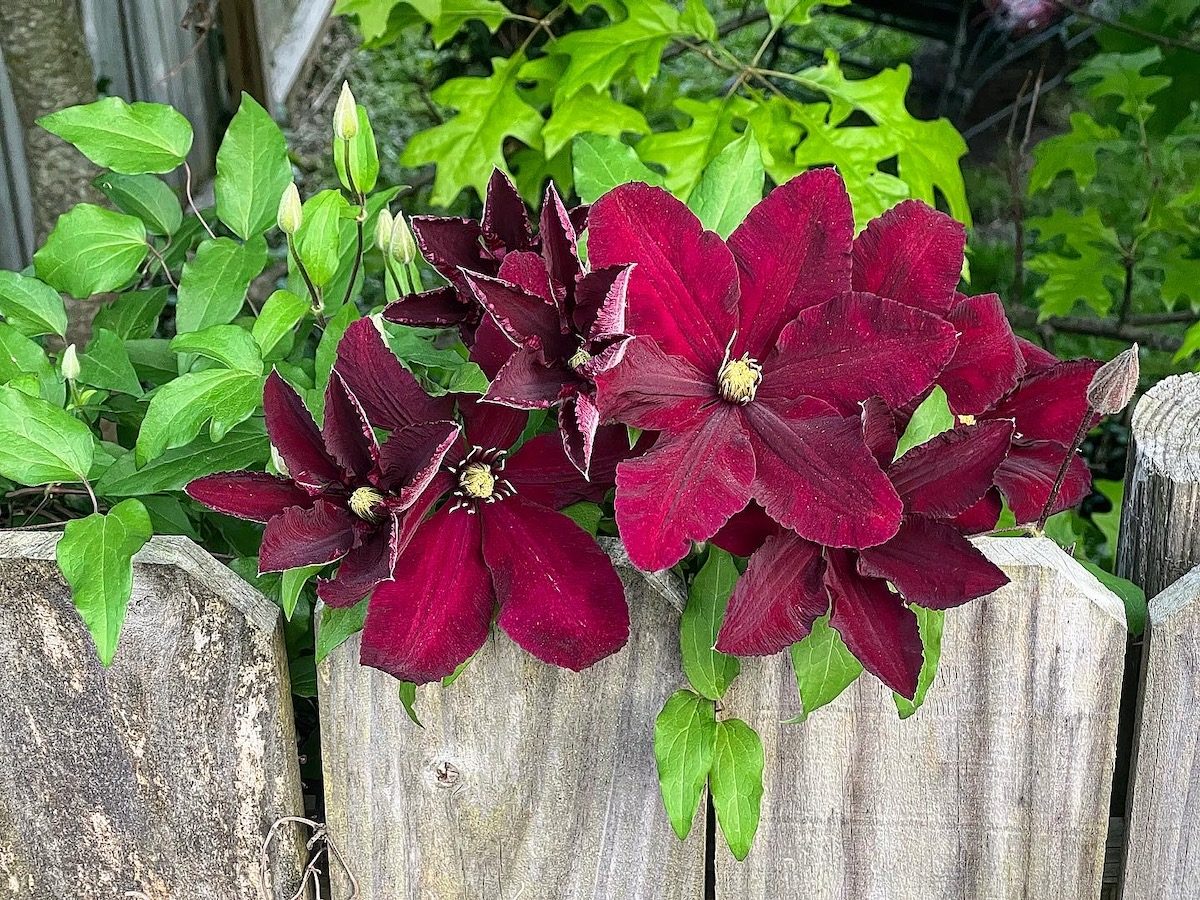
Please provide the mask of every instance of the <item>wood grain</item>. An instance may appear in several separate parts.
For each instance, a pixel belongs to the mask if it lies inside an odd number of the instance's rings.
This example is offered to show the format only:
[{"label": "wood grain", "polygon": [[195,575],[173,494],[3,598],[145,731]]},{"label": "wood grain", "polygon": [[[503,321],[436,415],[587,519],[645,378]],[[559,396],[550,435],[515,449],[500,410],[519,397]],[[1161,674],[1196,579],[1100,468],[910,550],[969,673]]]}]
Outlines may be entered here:
[{"label": "wood grain", "polygon": [[[113,666],[105,671],[53,561],[57,534],[8,532],[0,540],[0,759],[0,897],[27,900],[119,900],[127,896],[157,900],[262,900],[259,855],[264,836],[277,817],[303,814],[289,684],[278,609],[186,538],[154,538],[135,559],[133,594]],[[296,829],[285,829],[272,854],[273,899],[288,898],[298,883],[304,849]]]},{"label": "wood grain", "polygon": [[1013,582],[996,593],[947,613],[941,668],[924,706],[907,721],[898,720],[889,692],[868,675],[802,725],[780,724],[800,710],[786,654],[747,665],[729,693],[725,714],[744,718],[760,731],[765,745],[767,786],[758,838],[745,863],[737,864],[718,840],[716,862],[717,900],[752,897],[795,897],[810,900],[1046,900],[1098,897],[1102,877],[1125,632],[1122,603],[1047,539],[981,539],[982,550],[1008,573]]},{"label": "wood grain", "polygon": [[[684,601],[674,584],[639,573],[612,544],[631,610],[631,641],[622,651],[577,675],[544,665],[523,652],[501,633],[495,633],[461,677],[449,687],[429,686],[418,690],[418,710],[425,728],[412,725],[397,698],[397,682],[385,674],[358,666],[358,638],[341,645],[318,669],[327,824],[359,882],[359,900],[540,900],[617,898],[699,900],[703,897],[705,820],[702,808],[686,843],[676,840],[659,798],[652,747],[654,720],[667,696],[681,686],[677,620]],[[348,882],[334,873],[334,900],[349,898]]]}]

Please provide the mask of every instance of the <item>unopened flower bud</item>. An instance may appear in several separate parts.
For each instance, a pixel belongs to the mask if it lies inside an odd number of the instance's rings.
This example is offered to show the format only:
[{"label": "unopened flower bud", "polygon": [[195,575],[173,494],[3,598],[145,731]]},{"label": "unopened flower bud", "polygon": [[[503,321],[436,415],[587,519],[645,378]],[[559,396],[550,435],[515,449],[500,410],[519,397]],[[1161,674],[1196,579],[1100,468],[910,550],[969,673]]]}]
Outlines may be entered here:
[{"label": "unopened flower bud", "polygon": [[395,261],[405,265],[412,263],[416,259],[417,250],[414,238],[402,212],[394,217],[389,241],[388,252]]},{"label": "unopened flower bud", "polygon": [[60,363],[62,376],[68,381],[74,381],[78,379],[81,369],[78,358],[75,344],[71,344],[63,352]]},{"label": "unopened flower bud", "polygon": [[286,477],[291,476],[286,463],[276,447],[272,443],[270,450],[271,461],[273,466],[279,474]]},{"label": "unopened flower bud", "polygon": [[358,134],[359,124],[356,102],[348,84],[344,81],[334,114],[334,133],[337,138],[344,141],[351,140]]},{"label": "unopened flower bud", "polygon": [[298,189],[295,183],[291,182],[285,190],[280,200],[277,215],[277,225],[283,233],[290,236],[296,233],[302,225],[303,217],[302,205]]},{"label": "unopened flower bud", "polygon": [[1131,400],[1138,386],[1140,372],[1138,344],[1134,343],[1131,347],[1100,367],[1094,375],[1087,390],[1087,402],[1094,411],[1103,415],[1114,415],[1121,412]]},{"label": "unopened flower bud", "polygon": [[389,248],[393,226],[393,218],[387,208],[383,208],[378,214],[375,231],[375,242],[378,249],[382,252],[386,254]]}]

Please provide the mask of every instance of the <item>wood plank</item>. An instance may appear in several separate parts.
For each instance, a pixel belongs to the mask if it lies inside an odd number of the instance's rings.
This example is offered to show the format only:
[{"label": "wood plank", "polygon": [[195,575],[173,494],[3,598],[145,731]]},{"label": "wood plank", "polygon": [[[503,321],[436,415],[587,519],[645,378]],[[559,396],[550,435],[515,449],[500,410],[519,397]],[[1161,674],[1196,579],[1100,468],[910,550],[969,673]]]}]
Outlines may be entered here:
[{"label": "wood plank", "polygon": [[[318,669],[328,829],[358,881],[358,900],[448,900],[620,898],[702,900],[704,877],[704,813],[699,813],[688,841],[678,842],[661,807],[652,748],[653,722],[666,698],[683,684],[679,661],[678,616],[684,602],[678,588],[636,571],[611,543],[631,608],[631,637],[627,648],[582,673],[565,672],[534,660],[501,633],[494,635],[460,678],[449,687],[430,686],[417,691],[423,730],[408,721],[391,676],[358,666],[358,638],[341,645]],[[335,867],[332,896],[347,900],[351,889]]]},{"label": "wood plank", "polygon": [[328,24],[334,0],[257,0],[259,6],[257,19],[263,44],[262,55],[266,64],[270,110],[279,117],[284,114],[288,96],[307,68],[312,54]]},{"label": "wood plank", "polygon": [[[0,536],[0,755],[0,896],[30,900],[111,900],[115,898],[261,900],[260,853],[264,837],[278,817],[303,814],[286,657],[278,609],[186,538],[154,538],[135,559],[133,596],[113,666],[104,670],[53,560],[56,534],[8,532]],[[299,882],[304,850],[300,832],[291,826],[273,847],[270,866],[275,900],[289,897]]]},{"label": "wood plank", "polygon": [[1125,631],[1122,603],[1048,539],[991,538],[978,544],[1013,580],[997,593],[947,613],[941,668],[924,706],[907,721],[898,720],[889,692],[868,675],[800,726],[780,723],[800,711],[794,679],[785,654],[745,666],[724,704],[726,715],[744,718],[763,735],[767,781],[759,837],[745,862],[737,864],[719,840],[715,864],[717,900],[751,897],[800,897],[813,900],[997,900],[1099,897],[1102,878]]}]

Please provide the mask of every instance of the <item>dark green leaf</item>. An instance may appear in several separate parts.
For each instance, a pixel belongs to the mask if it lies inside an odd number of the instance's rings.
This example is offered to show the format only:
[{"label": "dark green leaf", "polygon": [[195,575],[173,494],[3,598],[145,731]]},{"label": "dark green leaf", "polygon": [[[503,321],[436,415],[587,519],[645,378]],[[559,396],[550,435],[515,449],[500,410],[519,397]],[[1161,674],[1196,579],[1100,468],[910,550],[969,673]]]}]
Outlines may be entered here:
[{"label": "dark green leaf", "polygon": [[99,329],[94,332],[85,352],[79,355],[80,370],[79,383],[135,396],[142,396],[142,387],[121,337],[106,329]]},{"label": "dark green leaf", "polygon": [[683,669],[693,688],[701,695],[712,700],[719,700],[740,671],[740,663],[736,657],[724,654],[713,649],[732,592],[738,580],[738,572],[731,555],[715,545],[710,545],[704,565],[694,579],[690,587],[687,605],[681,618],[680,637]]},{"label": "dark green leaf", "polygon": [[123,340],[144,339],[151,338],[157,329],[158,319],[168,299],[168,290],[165,286],[146,290],[124,292],[112,302],[101,307],[93,324],[93,328],[110,330]]},{"label": "dark green leaf", "polygon": [[764,763],[762,743],[755,730],[740,719],[728,719],[716,723],[715,746],[710,777],[710,788],[718,822],[731,852],[738,861],[743,860],[748,854],[758,827],[763,786],[762,778]]},{"label": "dark green leaf", "polygon": [[681,840],[688,836],[713,760],[717,727],[713,702],[686,690],[681,690],[670,696],[655,721],[654,748],[662,798],[674,831]]},{"label": "dark green leaf", "polygon": [[597,532],[600,521],[604,513],[598,504],[587,501],[582,501],[563,508],[560,512],[570,518],[583,529],[594,536]]},{"label": "dark green leaf", "polygon": [[295,610],[298,600],[306,582],[315,574],[322,569],[324,565],[314,565],[286,570],[281,575],[280,602],[286,618],[290,620]]}]

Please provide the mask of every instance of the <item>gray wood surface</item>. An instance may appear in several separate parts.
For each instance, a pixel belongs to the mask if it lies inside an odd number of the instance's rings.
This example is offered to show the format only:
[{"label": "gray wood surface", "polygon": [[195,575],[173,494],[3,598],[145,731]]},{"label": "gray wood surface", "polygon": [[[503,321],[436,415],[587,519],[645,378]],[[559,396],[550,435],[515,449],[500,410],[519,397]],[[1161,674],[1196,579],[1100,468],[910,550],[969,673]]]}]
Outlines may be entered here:
[{"label": "gray wood surface", "polygon": [[1123,894],[1126,899],[1151,898],[1158,900],[1194,900],[1200,890],[1200,720],[1196,717],[1200,706],[1200,567],[1196,568],[1150,602],[1150,625],[1145,639],[1142,690],[1129,806]]},{"label": "gray wood surface", "polygon": [[1200,450],[1200,373],[1168,377],[1156,385],[1139,400],[1132,418],[1117,573],[1143,587],[1148,598],[1158,595],[1200,562]]},{"label": "gray wood surface", "polygon": [[725,714],[746,719],[763,735],[767,785],[757,840],[745,862],[737,864],[719,840],[716,858],[716,900],[768,897],[838,900],[1080,900],[1100,895],[1125,634],[1122,603],[1048,539],[992,538],[979,542],[985,553],[1008,573],[1013,582],[993,595],[947,613],[941,667],[924,706],[909,720],[899,721],[889,692],[867,675],[801,726],[780,723],[800,711],[795,683],[786,654],[745,666],[725,702]]},{"label": "gray wood surface", "polygon": [[[302,813],[288,672],[277,608],[186,538],[154,538],[135,559],[133,595],[113,667],[104,671],[54,563],[55,534],[10,532],[0,535],[0,817],[0,898],[35,900],[261,900],[260,854],[264,837],[276,818]],[[274,900],[289,897],[299,881],[304,846],[297,829],[285,828],[270,857]]]},{"label": "gray wood surface", "polygon": [[[701,810],[686,843],[678,842],[661,807],[652,748],[654,720],[667,696],[681,686],[677,621],[684,597],[660,578],[642,575],[624,561],[618,563],[631,608],[631,637],[627,648],[579,674],[554,669],[529,657],[501,633],[494,635],[461,677],[447,689],[435,685],[417,690],[422,730],[407,719],[393,678],[358,665],[358,638],[344,644],[318,667],[327,825],[359,884],[359,900],[562,900],[657,900],[699,900],[703,897],[705,820]],[[335,867],[334,899],[347,900],[350,888]]]},{"label": "gray wood surface", "polygon": [[303,73],[316,46],[328,23],[334,0],[254,0],[263,59],[265,64],[270,107],[276,113],[282,116],[289,94]]}]

